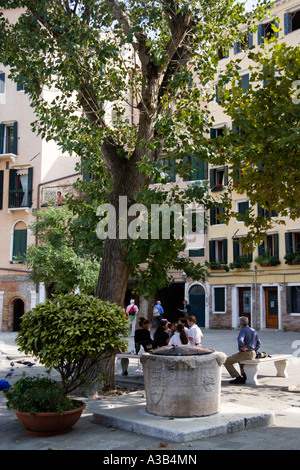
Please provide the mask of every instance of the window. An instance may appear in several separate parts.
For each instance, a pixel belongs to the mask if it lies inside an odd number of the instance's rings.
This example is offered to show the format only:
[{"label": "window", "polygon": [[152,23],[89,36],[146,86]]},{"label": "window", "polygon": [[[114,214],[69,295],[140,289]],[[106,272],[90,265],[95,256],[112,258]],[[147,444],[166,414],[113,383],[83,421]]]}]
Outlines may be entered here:
[{"label": "window", "polygon": [[250,263],[253,259],[252,251],[250,253],[246,251],[241,242],[241,238],[237,238],[233,240],[233,262],[236,263],[239,261],[240,257],[246,257]]},{"label": "window", "polygon": [[210,138],[213,139],[224,136],[225,131],[225,127],[223,126],[224,127],[215,128],[211,128],[210,131]]},{"label": "window", "polygon": [[5,75],[4,73],[0,73],[0,94],[3,94],[5,91]]},{"label": "window", "polygon": [[224,211],[224,210],[223,206],[220,205],[210,209],[210,225],[215,225],[224,224],[224,222],[222,220],[222,215]]},{"label": "window", "polygon": [[221,60],[225,58],[228,58],[229,56],[229,49],[224,47],[218,49],[218,59]]},{"label": "window", "polygon": [[237,211],[242,217],[243,215],[242,219],[244,219],[248,212],[250,208],[249,201],[249,200],[245,201],[237,201]]},{"label": "window", "polygon": [[[160,170],[161,183],[168,183],[175,182],[175,163],[174,161],[170,161],[167,159],[159,159],[157,162],[157,166],[160,167],[161,171]],[[151,183],[153,184],[157,184],[158,180],[156,176],[152,181]]]},{"label": "window", "polygon": [[286,289],[286,297],[287,313],[300,313],[300,285],[296,285],[294,286],[287,286]]},{"label": "window", "polygon": [[205,252],[204,248],[199,248],[201,249],[195,249],[189,250],[189,257],[204,257],[205,253]]},{"label": "window", "polygon": [[210,240],[209,243],[209,262],[211,263],[215,263],[227,264],[227,239],[220,239],[216,240]]},{"label": "window", "polygon": [[221,189],[228,184],[228,167],[226,166],[210,170],[210,187],[212,191],[216,191],[220,189]]},{"label": "window", "polygon": [[18,151],[18,124],[19,123],[16,122],[9,124],[0,124],[0,154],[12,154],[17,155]]},{"label": "window", "polygon": [[31,207],[32,203],[32,194],[33,172],[33,168],[26,169],[13,169],[9,170],[9,201],[8,208],[14,208]]},{"label": "window", "polygon": [[214,286],[213,289],[213,313],[226,313],[226,288],[224,287],[218,287]]},{"label": "window", "polygon": [[245,32],[243,40],[239,42],[235,42],[234,47],[234,54],[237,54],[253,47],[253,37],[252,33],[246,33]]},{"label": "window", "polygon": [[300,8],[298,11],[285,13],[284,18],[284,33],[285,35],[289,34],[294,31],[300,29]]},{"label": "window", "polygon": [[300,232],[288,232],[284,234],[286,235],[285,236],[286,254],[293,253],[295,253],[300,254]]},{"label": "window", "polygon": [[188,178],[184,178],[185,181],[194,181],[203,180],[208,178],[208,162],[199,160],[196,156],[190,156],[184,158],[184,164],[185,168],[187,167],[190,169]]},{"label": "window", "polygon": [[13,237],[12,258],[12,262],[22,263],[22,259],[26,252],[27,248],[27,228],[24,222],[17,222],[15,225],[13,233]]},{"label": "window", "polygon": [[258,205],[258,215],[260,215],[266,218],[271,217],[276,217],[278,215],[276,211],[275,210],[263,208],[262,206]]},{"label": "window", "polygon": [[262,44],[263,43],[265,39],[270,40],[273,38],[278,37],[278,31],[275,30],[278,28],[278,23],[276,19],[268,23],[258,25],[258,45]]}]

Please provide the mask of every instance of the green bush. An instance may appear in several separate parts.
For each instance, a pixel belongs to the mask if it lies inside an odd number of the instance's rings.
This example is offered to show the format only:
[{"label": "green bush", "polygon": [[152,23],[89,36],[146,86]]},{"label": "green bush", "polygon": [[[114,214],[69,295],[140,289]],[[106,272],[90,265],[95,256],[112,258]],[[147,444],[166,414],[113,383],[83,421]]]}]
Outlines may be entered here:
[{"label": "green bush", "polygon": [[21,350],[27,354],[38,358],[43,365],[48,368],[53,368],[60,373],[63,385],[64,392],[68,393],[89,380],[93,380],[90,369],[98,362],[111,356],[118,351],[123,351],[127,349],[128,321],[124,309],[115,304],[101,300],[96,297],[83,294],[60,294],[39,304],[29,312],[23,315],[20,330],[17,336],[16,341]]},{"label": "green bush", "polygon": [[73,404],[71,398],[64,396],[62,387],[60,383],[47,377],[38,377],[23,377],[16,382],[13,388],[5,392],[6,398],[8,399],[6,405],[8,409],[15,409],[22,412],[27,412],[31,414],[42,412],[58,412],[60,413],[79,407]]}]

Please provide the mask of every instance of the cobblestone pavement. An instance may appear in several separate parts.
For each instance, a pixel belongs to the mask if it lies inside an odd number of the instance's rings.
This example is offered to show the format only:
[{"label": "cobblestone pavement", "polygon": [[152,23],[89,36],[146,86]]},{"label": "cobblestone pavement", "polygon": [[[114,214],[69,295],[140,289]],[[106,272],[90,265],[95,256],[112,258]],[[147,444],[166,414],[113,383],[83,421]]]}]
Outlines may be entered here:
[{"label": "cobblestone pavement", "polygon": [[[119,400],[131,404],[143,395],[142,374],[136,371],[138,367],[138,359],[129,366],[129,380],[125,385],[118,382],[122,390],[110,396],[95,399],[89,398],[85,399],[87,405],[81,418],[69,434],[44,438],[28,436],[16,418],[14,412],[6,409],[4,392],[0,391],[0,450],[96,450],[104,452],[127,451],[135,455],[141,455],[142,451],[154,452],[175,452],[180,451],[190,454],[202,450],[300,450],[300,333],[265,330],[258,332],[262,342],[261,350],[272,354],[289,354],[294,355],[289,362],[287,378],[276,377],[274,364],[266,363],[261,366],[258,377],[260,382],[259,386],[243,385],[234,386],[229,384],[230,377],[223,367],[222,372],[222,380],[221,403],[235,403],[274,413],[275,420],[272,426],[253,429],[244,432],[222,435],[186,443],[162,442],[161,440],[135,433],[93,423],[92,419],[93,413],[104,399],[108,407]],[[15,363],[22,356],[15,344],[15,333],[0,333],[0,379],[4,379],[10,369],[14,369],[12,376],[5,379],[12,385],[24,372],[28,375],[45,374],[44,368],[32,358],[35,365],[30,367]],[[203,346],[225,352],[228,356],[236,351],[237,330],[203,330],[204,335]],[[15,365],[11,366],[13,360]]]}]

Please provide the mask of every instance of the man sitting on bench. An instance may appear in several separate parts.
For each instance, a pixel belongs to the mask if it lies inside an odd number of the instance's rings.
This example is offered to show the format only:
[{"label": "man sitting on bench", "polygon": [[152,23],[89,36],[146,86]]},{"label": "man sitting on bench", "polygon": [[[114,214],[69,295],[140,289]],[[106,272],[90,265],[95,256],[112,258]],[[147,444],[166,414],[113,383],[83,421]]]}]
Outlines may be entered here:
[{"label": "man sitting on bench", "polygon": [[[225,367],[233,379],[229,382],[232,384],[243,384],[246,382],[247,378],[244,372],[244,368],[241,362],[247,360],[253,360],[256,356],[256,351],[260,348],[261,342],[256,331],[248,326],[249,321],[247,317],[239,317],[239,326],[241,329],[237,338],[238,344],[238,348],[239,352],[228,357],[227,358],[224,364]],[[233,364],[239,363],[241,374],[238,373]]]}]

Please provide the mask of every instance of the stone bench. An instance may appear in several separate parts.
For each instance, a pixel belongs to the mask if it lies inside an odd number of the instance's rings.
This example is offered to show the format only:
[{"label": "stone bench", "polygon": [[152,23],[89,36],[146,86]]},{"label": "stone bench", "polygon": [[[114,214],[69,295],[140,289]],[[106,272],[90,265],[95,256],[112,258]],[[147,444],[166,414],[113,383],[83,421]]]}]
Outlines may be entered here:
[{"label": "stone bench", "polygon": [[240,363],[244,365],[244,371],[247,377],[247,384],[253,384],[258,385],[257,377],[259,365],[263,363],[269,362],[273,362],[276,368],[277,372],[277,377],[286,377],[288,376],[286,371],[288,359],[292,357],[292,355],[272,355],[272,357],[268,357],[259,359],[247,360]]},{"label": "stone bench", "polygon": [[116,355],[116,356],[117,375],[119,375],[128,376],[128,368],[130,359],[136,359],[140,360],[140,355],[129,353],[119,354],[121,353],[117,354]]}]

